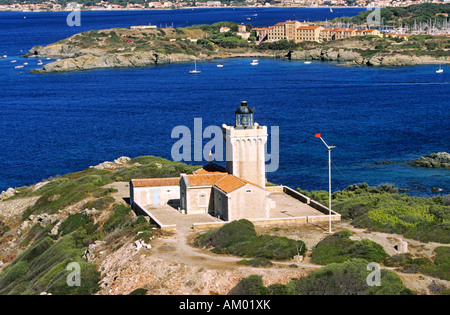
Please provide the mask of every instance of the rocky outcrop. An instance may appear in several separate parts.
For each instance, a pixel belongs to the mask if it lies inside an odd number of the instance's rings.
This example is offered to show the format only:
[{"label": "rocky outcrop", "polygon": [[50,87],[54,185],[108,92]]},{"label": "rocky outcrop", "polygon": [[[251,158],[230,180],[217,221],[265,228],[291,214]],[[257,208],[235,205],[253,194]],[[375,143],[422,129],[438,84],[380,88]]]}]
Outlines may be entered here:
[{"label": "rocky outcrop", "polygon": [[159,54],[153,51],[147,52],[121,53],[112,54],[98,55],[90,53],[76,57],[74,57],[58,60],[44,65],[42,69],[33,69],[31,73],[43,73],[62,72],[86,70],[104,68],[122,68],[143,67],[153,65],[187,61],[194,61],[194,56],[182,54],[171,54],[169,55]]},{"label": "rocky outcrop", "polygon": [[0,194],[0,200],[6,199],[13,196],[19,192],[15,189],[11,187],[6,190],[7,191],[2,191]]},{"label": "rocky outcrop", "polygon": [[421,57],[399,54],[389,54],[380,52],[370,56],[365,57],[359,52],[355,50],[342,48],[320,49],[314,49],[291,52],[290,59],[295,60],[308,60],[331,61],[343,62],[347,65],[374,66],[384,66],[388,67],[401,66],[406,66],[420,64],[442,63],[446,63],[450,62],[450,58],[446,57],[440,59],[429,56],[421,56]]},{"label": "rocky outcrop", "polygon": [[118,158],[112,162],[108,161],[103,162],[95,166],[90,166],[90,168],[99,169],[97,170],[110,169],[114,169],[116,168],[130,163],[131,159],[131,158],[123,156]]},{"label": "rocky outcrop", "polygon": [[432,153],[430,154],[415,160],[414,161],[409,163],[409,165],[418,167],[437,168],[441,168],[450,169],[450,154],[446,152],[439,152],[437,153]]},{"label": "rocky outcrop", "polygon": [[333,49],[313,49],[309,50],[296,51],[291,53],[291,60],[309,60],[332,61],[336,61],[340,62],[353,61],[362,58],[360,54],[356,52],[350,50],[340,49],[337,50]]}]

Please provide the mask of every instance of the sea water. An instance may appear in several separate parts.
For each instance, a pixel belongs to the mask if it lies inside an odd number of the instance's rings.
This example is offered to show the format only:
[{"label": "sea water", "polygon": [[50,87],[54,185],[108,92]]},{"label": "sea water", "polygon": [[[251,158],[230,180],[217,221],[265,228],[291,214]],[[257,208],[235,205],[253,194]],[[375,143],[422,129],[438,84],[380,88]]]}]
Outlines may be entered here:
[{"label": "sea water", "polygon": [[[328,155],[324,144],[313,135],[320,132],[329,145],[336,145],[332,152],[332,190],[342,189],[352,184],[366,182],[371,185],[391,183],[415,195],[433,195],[432,187],[441,189],[438,194],[450,193],[450,170],[409,167],[407,162],[432,152],[449,151],[450,121],[449,109],[450,89],[450,69],[436,75],[436,65],[389,68],[361,67],[343,67],[331,62],[314,62],[290,61],[267,58],[259,59],[259,66],[250,66],[251,58],[237,58],[196,63],[201,75],[188,75],[194,65],[187,63],[173,64],[133,69],[105,69],[57,74],[35,75],[29,73],[29,69],[37,67],[35,58],[18,58],[34,45],[46,45],[81,31],[144,24],[180,26],[229,20],[263,26],[290,19],[305,20],[327,19],[330,12],[323,9],[238,9],[204,10],[189,10],[132,12],[81,12],[82,27],[69,27],[64,23],[68,12],[46,13],[0,12],[0,55],[7,54],[7,58],[0,60],[0,130],[2,150],[0,156],[0,191],[10,187],[29,185],[53,176],[81,170],[93,165],[122,156],[155,155],[171,159],[171,147],[178,139],[170,138],[173,127],[184,125],[194,131],[194,118],[202,118],[202,127],[234,124],[234,112],[243,99],[256,108],[254,120],[262,125],[279,128],[279,165],[276,171],[266,174],[269,181],[307,190],[328,189]],[[19,70],[13,67],[24,62],[30,63]],[[344,11],[343,15],[355,15],[358,11]],[[191,164],[201,164],[201,161],[185,161]],[[377,164],[387,159],[392,164]],[[217,62],[222,62],[224,68],[217,68]]]}]

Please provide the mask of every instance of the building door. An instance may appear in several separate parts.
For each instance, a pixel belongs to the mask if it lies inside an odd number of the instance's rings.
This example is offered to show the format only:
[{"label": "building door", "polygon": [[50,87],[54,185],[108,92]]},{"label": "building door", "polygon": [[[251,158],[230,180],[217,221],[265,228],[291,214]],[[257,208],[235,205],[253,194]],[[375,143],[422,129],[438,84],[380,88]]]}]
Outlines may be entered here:
[{"label": "building door", "polygon": [[155,205],[159,204],[159,190],[153,190],[153,204]]}]

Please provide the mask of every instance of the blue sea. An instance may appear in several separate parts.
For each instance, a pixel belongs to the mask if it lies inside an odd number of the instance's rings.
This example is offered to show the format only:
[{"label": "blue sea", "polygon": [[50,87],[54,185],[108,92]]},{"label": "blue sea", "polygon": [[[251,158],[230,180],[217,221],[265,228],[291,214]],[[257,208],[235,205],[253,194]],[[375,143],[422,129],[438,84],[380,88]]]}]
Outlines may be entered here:
[{"label": "blue sea", "polygon": [[[433,152],[450,151],[450,67],[445,66],[442,75],[435,74],[438,65],[429,65],[393,68],[342,67],[330,62],[315,62],[287,61],[268,58],[259,59],[259,66],[250,66],[251,58],[237,58],[222,60],[224,68],[216,68],[218,60],[196,63],[202,74],[194,76],[187,73],[194,65],[183,63],[132,69],[109,69],[59,74],[33,75],[28,71],[36,66],[37,60],[19,58],[35,45],[47,45],[82,31],[135,25],[180,26],[217,22],[225,20],[264,26],[287,20],[313,21],[357,14],[362,9],[335,9],[333,13],[326,9],[287,8],[239,9],[228,8],[162,11],[139,11],[81,12],[81,27],[69,27],[66,23],[67,12],[45,13],[0,12],[0,54],[9,56],[0,60],[0,133],[1,137],[0,164],[0,190],[32,184],[53,176],[78,171],[107,160],[111,161],[120,156],[155,155],[171,159],[171,147],[178,140],[170,137],[173,128],[182,124],[194,131],[194,118],[202,118],[203,127],[234,123],[234,112],[242,100],[246,100],[250,107],[255,107],[255,121],[262,125],[279,127],[279,168],[267,175],[269,181],[307,190],[328,189],[328,156],[324,144],[313,135],[320,132],[329,145],[337,145],[332,152],[332,190],[343,189],[351,184],[366,182],[371,185],[392,183],[414,195],[450,194],[450,171],[442,169],[424,169],[407,166],[408,161]],[[30,63],[20,70],[13,67],[24,62]],[[433,187],[442,189],[437,193],[430,192]],[[375,164],[387,160],[395,164]]]}]

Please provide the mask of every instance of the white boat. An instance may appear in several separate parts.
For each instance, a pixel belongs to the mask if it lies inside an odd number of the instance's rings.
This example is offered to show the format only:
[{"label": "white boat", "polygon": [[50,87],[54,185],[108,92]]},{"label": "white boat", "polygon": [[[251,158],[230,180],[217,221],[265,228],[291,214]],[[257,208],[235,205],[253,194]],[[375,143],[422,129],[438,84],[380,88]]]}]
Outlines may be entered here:
[{"label": "white boat", "polygon": [[39,59],[37,65],[43,65],[43,62],[40,60]]},{"label": "white boat", "polygon": [[440,67],[437,71],[436,69],[436,73],[443,73],[444,70],[443,70],[441,66]]},{"label": "white boat", "polygon": [[16,62],[16,60],[12,60],[9,62],[14,63]]},{"label": "white boat", "polygon": [[333,12],[332,8],[330,8],[330,12]]},{"label": "white boat", "polygon": [[190,70],[189,73],[190,74],[199,74],[202,72],[199,70],[197,70],[196,65],[196,59],[195,61],[195,66],[194,70]]},{"label": "white boat", "polygon": [[222,66],[223,68],[223,64],[217,64],[217,67],[221,68]]},{"label": "white boat", "polygon": [[305,61],[304,64],[311,64],[311,62],[309,61]]},{"label": "white boat", "polygon": [[17,65],[19,66],[15,66],[15,68],[23,68],[23,65]]},{"label": "white boat", "polygon": [[258,65],[258,60],[251,60],[253,61],[249,64],[252,65]]},{"label": "white boat", "polygon": [[1,57],[6,58],[7,58],[7,55],[4,55]]},{"label": "white boat", "polygon": [[28,63],[26,62],[24,62],[23,65],[28,65]]}]

